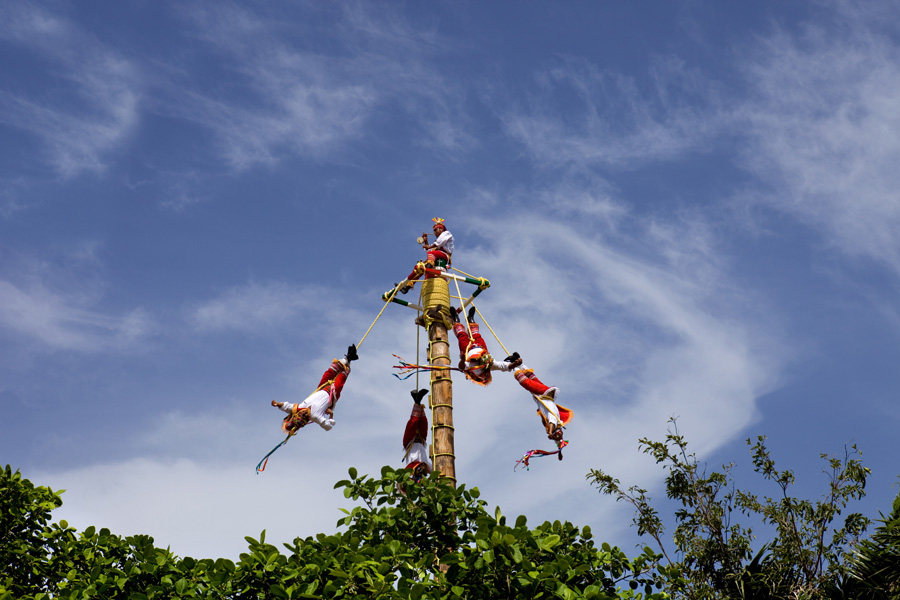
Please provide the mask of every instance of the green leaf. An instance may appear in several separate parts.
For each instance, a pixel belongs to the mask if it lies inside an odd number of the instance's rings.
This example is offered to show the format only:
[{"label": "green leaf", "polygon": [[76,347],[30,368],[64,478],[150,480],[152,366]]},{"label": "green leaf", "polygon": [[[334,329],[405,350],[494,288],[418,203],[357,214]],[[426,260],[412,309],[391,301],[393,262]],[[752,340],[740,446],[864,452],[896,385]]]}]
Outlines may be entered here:
[{"label": "green leaf", "polygon": [[548,536],[543,538],[539,542],[539,546],[542,550],[549,551],[558,545],[560,541],[560,535],[552,534]]}]

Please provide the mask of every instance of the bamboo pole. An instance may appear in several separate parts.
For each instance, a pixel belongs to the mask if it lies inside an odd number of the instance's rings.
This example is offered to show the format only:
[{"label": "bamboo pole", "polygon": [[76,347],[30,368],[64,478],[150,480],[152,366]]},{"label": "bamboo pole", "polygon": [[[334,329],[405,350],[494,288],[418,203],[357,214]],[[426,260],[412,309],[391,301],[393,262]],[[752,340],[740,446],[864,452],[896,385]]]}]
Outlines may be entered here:
[{"label": "bamboo pole", "polygon": [[[457,481],[455,467],[453,415],[452,414],[452,382],[449,369],[436,369],[431,371],[431,387],[430,402],[432,410],[432,426],[433,436],[431,450],[433,467],[455,486]],[[446,280],[440,277],[426,279],[423,283],[423,303],[425,310],[425,322],[428,328],[429,339],[428,358],[432,366],[451,366],[450,345],[446,323],[446,318],[450,312],[449,287]]]}]

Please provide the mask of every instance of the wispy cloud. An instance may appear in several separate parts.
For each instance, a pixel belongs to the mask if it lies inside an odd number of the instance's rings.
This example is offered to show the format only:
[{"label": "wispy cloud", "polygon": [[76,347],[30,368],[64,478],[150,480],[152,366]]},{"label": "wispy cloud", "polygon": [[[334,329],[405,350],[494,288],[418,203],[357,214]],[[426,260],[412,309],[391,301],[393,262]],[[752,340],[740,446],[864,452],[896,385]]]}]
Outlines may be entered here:
[{"label": "wispy cloud", "polygon": [[531,158],[544,166],[590,166],[631,167],[648,161],[670,159],[687,152],[705,148],[721,126],[719,102],[720,93],[710,80],[674,58],[658,58],[643,83],[613,72],[602,71],[588,61],[568,58],[559,60],[538,73],[536,90],[511,110],[501,111],[500,115],[508,135],[522,144]]},{"label": "wispy cloud", "polygon": [[9,180],[0,179],[0,217],[4,218],[8,218],[17,213],[25,208],[24,203],[20,200],[19,195],[26,186],[23,178],[19,177]]},{"label": "wispy cloud", "polygon": [[[767,313],[764,300],[751,290],[740,290],[731,282],[722,256],[721,241],[697,215],[646,223],[626,218],[627,226],[610,231],[601,218],[586,211],[577,225],[531,212],[501,223],[481,218],[479,227],[491,241],[485,247],[457,249],[458,261],[477,273],[493,273],[492,284],[480,304],[508,350],[516,349],[544,381],[562,387],[560,402],[577,412],[569,433],[570,445],[563,466],[537,464],[544,486],[524,492],[518,487],[529,483],[505,479],[503,487],[487,486],[495,502],[539,518],[559,518],[560,502],[585,522],[603,518],[607,527],[616,527],[611,515],[597,516],[592,493],[575,474],[600,467],[652,486],[658,475],[652,464],[620,448],[633,448],[638,437],[663,435],[667,417],[680,415],[682,428],[702,456],[731,440],[758,418],[756,399],[780,385],[782,371],[792,356],[790,344],[779,337],[777,317]],[[500,376],[469,422],[457,427],[475,429],[470,437],[458,432],[466,469],[476,471],[475,480],[490,479],[497,466],[485,455],[514,457],[529,446],[546,444],[526,393]],[[477,395],[465,390],[463,382],[453,396]],[[492,350],[499,343],[486,334]],[[557,508],[553,511],[540,508],[548,502]]]},{"label": "wispy cloud", "polygon": [[97,272],[95,247],[89,244],[71,252],[64,260],[65,264],[56,264],[30,259],[13,266],[7,260],[0,281],[0,328],[49,349],[92,352],[128,348],[151,333],[154,328],[152,319],[143,309],[137,308],[121,314],[110,314],[97,307],[101,303],[103,285]]},{"label": "wispy cloud", "polygon": [[[26,131],[39,139],[46,153],[46,160],[64,177],[74,176],[84,171],[101,171],[107,166],[111,152],[120,147],[137,125],[140,93],[137,74],[133,65],[118,52],[98,41],[72,23],[37,6],[21,3],[4,5],[0,10],[0,39],[32,53],[41,66],[38,77],[53,80],[53,93],[33,91],[25,80],[15,89],[0,90],[0,123]],[[13,81],[19,74],[7,71]]]},{"label": "wispy cloud", "polygon": [[279,282],[265,284],[251,283],[245,286],[231,288],[215,298],[202,303],[190,309],[190,320],[197,329],[203,331],[240,331],[247,332],[281,326],[287,321],[298,316],[301,312],[321,305],[323,294],[320,289],[299,287]]},{"label": "wispy cloud", "polygon": [[[351,141],[370,135],[375,114],[387,102],[400,102],[428,134],[419,138],[423,144],[453,149],[472,144],[454,100],[460,98],[436,71],[419,58],[424,51],[434,51],[427,34],[414,29],[399,16],[380,9],[377,15],[363,4],[345,6],[342,15],[320,7],[307,15],[309,22],[320,22],[319,28],[286,25],[276,14],[255,13],[235,4],[220,4],[213,8],[194,7],[183,12],[186,34],[203,42],[220,59],[225,58],[232,85],[227,89],[207,87],[188,81],[171,83],[161,109],[203,126],[216,137],[218,150],[231,166],[240,170],[256,164],[270,164],[293,154],[315,159],[329,158]],[[304,38],[318,39],[325,32],[329,34],[327,44],[311,45]]]},{"label": "wispy cloud", "polygon": [[83,305],[69,297],[63,296],[41,287],[20,288],[8,281],[0,280],[0,325],[25,337],[39,342],[52,349],[87,351],[96,351],[130,346],[143,337],[152,329],[150,317],[138,308],[124,315],[111,316]]},{"label": "wispy cloud", "polygon": [[787,212],[816,229],[844,253],[881,262],[900,275],[900,198],[896,192],[900,187],[900,114],[896,109],[896,100],[900,95],[900,47],[896,41],[896,15],[872,15],[872,11],[895,11],[884,4],[880,8],[834,3],[841,20],[807,26],[798,36],[777,28],[748,49],[742,65],[752,91],[736,116],[745,126],[749,142],[743,153],[743,163],[768,187],[763,196],[770,205]]}]

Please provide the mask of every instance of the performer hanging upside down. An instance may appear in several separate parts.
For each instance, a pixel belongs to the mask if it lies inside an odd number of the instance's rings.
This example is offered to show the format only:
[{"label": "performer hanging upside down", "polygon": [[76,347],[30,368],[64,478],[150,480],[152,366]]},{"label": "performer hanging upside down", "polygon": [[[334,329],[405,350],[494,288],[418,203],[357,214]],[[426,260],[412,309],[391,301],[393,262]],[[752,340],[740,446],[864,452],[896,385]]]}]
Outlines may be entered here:
[{"label": "performer hanging upside down", "polygon": [[[454,248],[454,240],[452,235],[446,228],[443,218],[433,218],[434,224],[433,229],[436,239],[434,243],[430,244],[422,244],[427,253],[424,265],[427,268],[434,268],[437,260],[442,258],[449,266]],[[422,274],[417,266],[406,279],[412,281],[417,280]],[[404,285],[399,291],[404,294],[411,290],[411,285]]]},{"label": "performer hanging upside down", "polygon": [[560,391],[557,387],[548,386],[539,380],[532,370],[523,364],[517,352],[507,358],[507,361],[517,361],[518,365],[514,371],[514,376],[521,386],[531,393],[538,408],[537,413],[542,420],[549,439],[559,442],[562,440],[563,427],[569,423],[573,416],[572,411],[555,403]]},{"label": "performer hanging upside down", "polygon": [[350,345],[346,355],[341,359],[334,359],[323,375],[316,390],[300,403],[279,402],[274,400],[270,404],[289,414],[283,419],[282,430],[289,434],[294,433],[311,422],[315,422],[325,430],[330,430],[335,424],[333,413],[334,407],[340,396],[342,390],[350,371],[350,362],[358,359],[356,345]]},{"label": "performer hanging upside down", "polygon": [[431,472],[432,468],[427,447],[428,422],[424,408],[421,403],[424,396],[428,393],[427,388],[410,392],[415,402],[404,432],[403,443],[405,451],[404,458],[407,463],[405,468],[413,470],[413,480],[418,481]]},{"label": "performer hanging upside down", "polygon": [[451,308],[450,313],[455,322],[453,330],[457,338],[460,351],[460,358],[459,369],[465,373],[467,378],[481,385],[488,385],[492,380],[491,370],[509,371],[522,363],[520,359],[504,361],[495,361],[488,352],[486,343],[480,334],[478,324],[474,322],[475,307],[471,307],[468,313],[469,328],[471,335],[464,324],[459,323],[455,309]]}]

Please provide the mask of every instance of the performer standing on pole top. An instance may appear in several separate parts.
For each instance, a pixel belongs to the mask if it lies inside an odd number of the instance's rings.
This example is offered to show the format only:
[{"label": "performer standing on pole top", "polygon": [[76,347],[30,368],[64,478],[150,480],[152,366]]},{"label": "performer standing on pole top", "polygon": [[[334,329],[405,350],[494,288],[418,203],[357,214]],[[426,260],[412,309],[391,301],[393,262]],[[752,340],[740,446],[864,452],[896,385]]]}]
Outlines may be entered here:
[{"label": "performer standing on pole top", "polygon": [[414,404],[404,432],[403,445],[405,450],[404,459],[407,463],[405,468],[413,470],[413,481],[419,481],[431,472],[432,468],[427,447],[428,421],[421,401],[428,392],[427,388],[411,392]]},{"label": "performer standing on pole top", "polygon": [[[427,253],[424,268],[434,268],[438,259],[442,260],[449,266],[454,248],[454,240],[452,235],[447,229],[442,218],[433,218],[433,229],[436,239],[434,243],[430,244],[427,243],[427,234],[423,234],[423,242],[422,247]],[[407,278],[408,281],[413,281],[418,279],[423,274],[418,263],[414,269]],[[404,285],[399,291],[403,294],[407,293],[411,289],[412,285]]]},{"label": "performer standing on pole top", "polygon": [[573,415],[572,411],[562,406],[557,405],[556,400],[559,394],[559,388],[548,386],[539,380],[532,370],[523,364],[517,353],[513,353],[507,360],[518,362],[519,366],[514,371],[514,376],[521,386],[531,393],[538,408],[537,412],[543,423],[549,439],[558,442],[562,441],[563,427],[569,423]]},{"label": "performer standing on pole top", "polygon": [[521,364],[521,359],[502,361],[494,360],[488,352],[486,343],[480,334],[478,324],[474,322],[475,310],[474,305],[468,312],[469,331],[464,324],[459,323],[455,308],[450,310],[451,317],[455,322],[453,329],[458,341],[460,356],[459,369],[465,373],[467,378],[480,385],[486,386],[492,382],[491,370],[509,371]]},{"label": "performer standing on pole top", "polygon": [[334,425],[333,409],[340,396],[342,390],[350,371],[350,362],[358,359],[356,345],[350,345],[346,355],[340,359],[334,359],[323,375],[316,390],[300,403],[289,403],[272,400],[271,404],[289,414],[283,420],[282,429],[285,433],[292,434],[311,422],[315,422],[328,432]]}]

